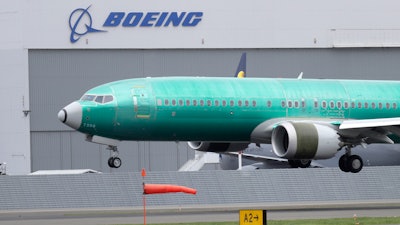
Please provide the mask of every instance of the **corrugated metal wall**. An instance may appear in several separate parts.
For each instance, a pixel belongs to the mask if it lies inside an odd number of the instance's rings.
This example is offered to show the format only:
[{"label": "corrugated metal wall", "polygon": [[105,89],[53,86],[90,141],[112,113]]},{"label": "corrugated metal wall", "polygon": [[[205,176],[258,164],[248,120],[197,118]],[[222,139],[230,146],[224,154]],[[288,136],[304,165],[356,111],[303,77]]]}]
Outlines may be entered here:
[{"label": "corrugated metal wall", "polygon": [[[358,202],[400,203],[400,167],[366,167],[359,174],[343,173],[337,168],[303,169],[284,169],[245,171],[155,172],[149,172],[145,179],[145,183],[172,184],[182,185],[197,189],[197,195],[174,194],[150,195],[146,198],[148,207],[159,207],[174,206],[182,208],[189,207],[235,207],[242,203],[248,206],[261,205],[273,207],[277,204],[285,203],[289,205],[308,204],[321,205],[353,203],[353,201]],[[71,175],[0,176],[1,191],[0,196],[0,210],[27,209],[120,207],[138,208],[142,207],[142,178],[140,172],[134,173],[96,174]]]},{"label": "corrugated metal wall", "polygon": [[[200,76],[233,76],[242,51],[248,52],[247,63],[248,76],[255,77],[296,77],[300,72],[304,72],[304,78],[341,78],[364,79],[398,79],[400,48],[345,48],[343,49],[281,49],[225,50],[221,49],[207,50],[73,50],[29,50],[30,99],[32,170],[49,169],[91,168],[105,172],[110,170],[106,164],[109,154],[105,147],[85,142],[83,135],[73,132],[69,128],[58,121],[57,112],[64,106],[81,97],[85,91],[100,84],[121,79],[149,76],[166,76],[177,75]],[[184,143],[179,144],[169,143],[128,142],[121,145],[120,150],[123,166],[117,171],[137,171],[144,166],[153,170],[176,170],[188,159],[193,158],[194,152],[188,151]]]}]

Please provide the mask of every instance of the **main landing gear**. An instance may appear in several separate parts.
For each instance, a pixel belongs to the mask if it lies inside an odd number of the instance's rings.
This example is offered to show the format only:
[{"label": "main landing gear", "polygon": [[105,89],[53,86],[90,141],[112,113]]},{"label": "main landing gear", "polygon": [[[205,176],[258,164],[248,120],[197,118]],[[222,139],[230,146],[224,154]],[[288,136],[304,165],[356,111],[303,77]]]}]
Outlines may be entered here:
[{"label": "main landing gear", "polygon": [[300,160],[288,160],[289,165],[293,168],[306,168],[310,167],[311,163],[312,160],[304,159]]},{"label": "main landing gear", "polygon": [[339,167],[342,171],[347,172],[357,173],[361,171],[363,167],[363,161],[361,157],[357,155],[351,155],[351,149],[350,147],[346,147],[346,152],[344,155],[340,157],[339,162]]},{"label": "main landing gear", "polygon": [[108,148],[107,149],[112,151],[112,156],[108,159],[108,163],[109,167],[114,168],[118,168],[122,165],[122,161],[121,160],[118,156],[119,154],[118,150],[116,146],[108,146]]}]

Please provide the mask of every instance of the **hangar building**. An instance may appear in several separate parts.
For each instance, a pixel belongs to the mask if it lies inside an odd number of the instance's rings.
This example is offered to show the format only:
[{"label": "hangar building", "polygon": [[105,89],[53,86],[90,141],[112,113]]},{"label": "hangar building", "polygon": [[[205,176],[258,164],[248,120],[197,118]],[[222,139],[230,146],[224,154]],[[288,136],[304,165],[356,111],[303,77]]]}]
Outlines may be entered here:
[{"label": "hangar building", "polygon": [[152,76],[233,76],[241,52],[247,52],[247,75],[253,77],[295,77],[302,71],[305,78],[376,79],[398,79],[400,68],[400,26],[399,1],[336,0],[332,1],[304,0],[297,1],[281,0],[265,0],[243,1],[222,0],[218,1],[206,0],[181,1],[173,0],[145,0],[85,1],[18,0],[0,2],[0,26],[2,30],[0,37],[0,92],[3,100],[0,109],[0,141],[2,148],[0,152],[0,162],[7,162],[7,173],[12,175],[25,174],[38,170],[88,168],[104,172],[137,171],[144,167],[151,171],[176,170],[195,155],[184,143],[136,142],[125,142],[119,147],[123,164],[118,170],[108,168],[107,162],[110,152],[103,146],[86,142],[83,135],[72,130],[58,121],[57,112],[64,106],[81,97],[85,91],[100,84],[121,79]]}]

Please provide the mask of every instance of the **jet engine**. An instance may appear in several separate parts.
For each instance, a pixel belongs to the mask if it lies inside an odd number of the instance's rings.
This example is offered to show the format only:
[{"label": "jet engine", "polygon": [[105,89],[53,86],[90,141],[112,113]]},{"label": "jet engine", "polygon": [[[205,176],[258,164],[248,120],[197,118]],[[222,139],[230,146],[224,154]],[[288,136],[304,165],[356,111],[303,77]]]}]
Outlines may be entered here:
[{"label": "jet engine", "polygon": [[334,156],[340,148],[339,143],[340,143],[339,136],[335,130],[329,126],[304,122],[284,122],[275,127],[272,133],[272,144],[274,153],[280,157],[290,159],[327,159]]},{"label": "jet engine", "polygon": [[189,147],[193,149],[194,150],[206,152],[217,152],[215,153],[224,152],[235,152],[244,150],[248,147],[249,143],[233,143],[205,142],[195,141],[193,142],[188,142]]}]

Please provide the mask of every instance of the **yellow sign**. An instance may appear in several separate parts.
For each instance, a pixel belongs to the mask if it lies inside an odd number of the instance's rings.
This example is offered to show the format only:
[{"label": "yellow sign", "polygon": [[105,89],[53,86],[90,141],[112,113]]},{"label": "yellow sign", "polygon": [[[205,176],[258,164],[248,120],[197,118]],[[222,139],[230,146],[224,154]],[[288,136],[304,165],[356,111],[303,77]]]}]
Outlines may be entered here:
[{"label": "yellow sign", "polygon": [[242,225],[266,225],[266,210],[240,210],[239,215],[239,224]]}]

